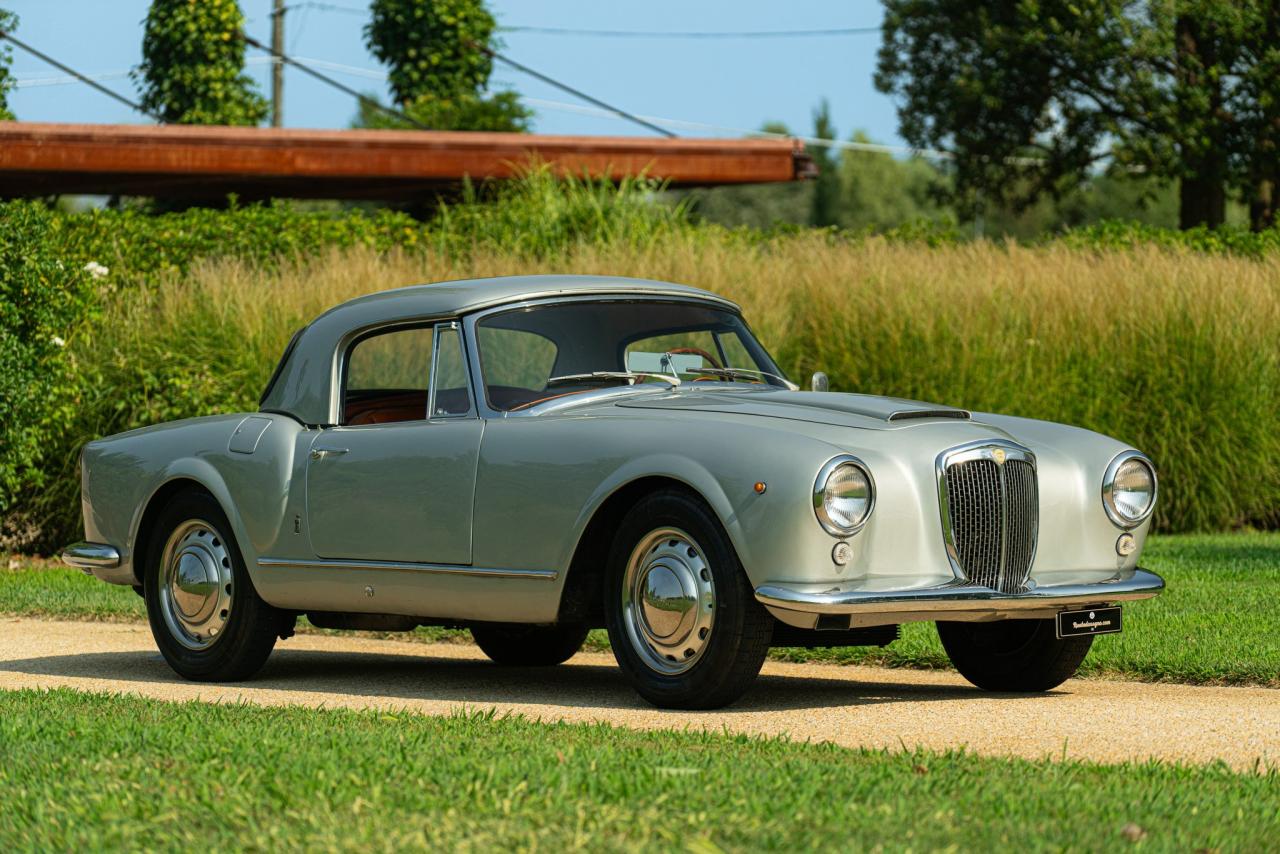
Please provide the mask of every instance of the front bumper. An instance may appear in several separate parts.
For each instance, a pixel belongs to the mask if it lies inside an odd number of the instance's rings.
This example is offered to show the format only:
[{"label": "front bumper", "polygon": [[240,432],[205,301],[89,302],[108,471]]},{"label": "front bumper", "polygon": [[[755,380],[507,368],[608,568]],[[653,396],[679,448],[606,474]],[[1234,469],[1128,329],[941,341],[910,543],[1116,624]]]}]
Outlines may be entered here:
[{"label": "front bumper", "polygon": [[1160,575],[1138,568],[1101,583],[1042,586],[1013,594],[960,582],[935,587],[892,591],[871,591],[827,585],[763,585],[755,589],[755,597],[776,617],[786,623],[803,628],[839,629],[917,621],[940,620],[981,622],[1017,618],[1046,618],[1065,608],[1145,599],[1156,596],[1165,586]]}]

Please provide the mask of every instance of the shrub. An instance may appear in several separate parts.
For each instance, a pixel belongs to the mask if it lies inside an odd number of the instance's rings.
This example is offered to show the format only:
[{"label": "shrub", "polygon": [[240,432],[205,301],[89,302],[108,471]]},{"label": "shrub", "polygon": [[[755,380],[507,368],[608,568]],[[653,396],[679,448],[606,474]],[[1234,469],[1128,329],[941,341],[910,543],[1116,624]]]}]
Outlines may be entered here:
[{"label": "shrub", "polygon": [[21,488],[39,488],[44,481],[39,464],[44,446],[61,438],[74,413],[68,404],[75,385],[68,345],[74,343],[75,330],[93,305],[91,275],[82,266],[63,257],[55,242],[46,239],[53,216],[41,206],[33,203],[9,204],[0,218],[0,513],[13,507]]},{"label": "shrub", "polygon": [[[487,49],[500,49],[501,43],[495,37],[496,21],[482,0],[374,0],[370,5],[370,22],[364,27],[365,45],[376,58],[388,66],[388,80],[396,105],[421,125],[435,129],[517,132],[527,131],[532,112],[521,104],[515,91],[507,90],[488,95],[493,60]],[[405,123],[379,111],[361,110],[367,127],[406,127]]]},{"label": "shrub", "polygon": [[[15,83],[10,68],[12,60],[12,48],[6,39],[0,43],[0,121],[11,121],[15,118],[7,103],[7,95],[14,87]],[[18,22],[17,16],[5,9],[0,9],[0,32],[11,32],[17,28]]]},{"label": "shrub", "polygon": [[1113,220],[1071,230],[1048,241],[1075,248],[1111,250],[1136,249],[1152,246],[1174,249],[1183,249],[1205,254],[1231,254],[1255,258],[1262,258],[1280,251],[1280,227],[1254,232],[1243,226],[1228,226],[1212,230],[1203,226],[1185,230],[1158,227],[1134,221],[1117,221]]},{"label": "shrub", "polygon": [[245,43],[242,37],[244,17],[237,0],[154,0],[146,18],[142,47],[142,63],[131,75],[142,91],[141,102],[144,108],[167,123],[253,126],[259,124],[268,114],[267,102],[254,91],[252,80],[244,72]]}]

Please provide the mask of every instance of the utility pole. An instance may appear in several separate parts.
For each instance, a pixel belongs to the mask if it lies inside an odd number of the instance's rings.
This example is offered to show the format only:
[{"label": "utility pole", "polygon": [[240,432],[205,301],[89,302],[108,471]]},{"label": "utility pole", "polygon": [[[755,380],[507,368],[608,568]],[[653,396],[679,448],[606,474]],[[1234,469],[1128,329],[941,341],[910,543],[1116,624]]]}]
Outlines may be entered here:
[{"label": "utility pole", "polygon": [[282,57],[285,48],[284,29],[285,0],[273,0],[272,23],[272,127],[283,127],[284,67]]}]

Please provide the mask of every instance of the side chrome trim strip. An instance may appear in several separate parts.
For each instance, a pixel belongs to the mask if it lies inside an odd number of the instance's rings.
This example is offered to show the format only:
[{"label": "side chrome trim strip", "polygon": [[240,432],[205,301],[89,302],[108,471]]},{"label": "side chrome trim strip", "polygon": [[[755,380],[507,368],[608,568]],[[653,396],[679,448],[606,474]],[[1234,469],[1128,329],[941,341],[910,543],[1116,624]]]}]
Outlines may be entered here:
[{"label": "side chrome trim strip", "polygon": [[1136,568],[1129,574],[1102,583],[1042,586],[1016,594],[1005,594],[990,588],[974,586],[961,582],[929,588],[893,591],[841,590],[837,588],[819,592],[784,585],[768,584],[756,588],[754,597],[764,605],[791,611],[825,614],[860,614],[884,612],[937,612],[941,615],[956,611],[1017,611],[1146,599],[1156,596],[1165,586],[1163,579],[1154,573]]},{"label": "side chrome trim strip", "polygon": [[113,545],[88,542],[79,542],[66,547],[61,554],[61,558],[64,563],[70,566],[88,570],[96,568],[114,568],[120,566],[121,558],[118,550]]},{"label": "side chrome trim strip", "polygon": [[293,568],[327,570],[336,569],[349,570],[399,571],[492,578],[510,578],[555,581],[559,574],[557,570],[541,569],[511,569],[405,562],[323,559],[296,559],[264,557],[257,560],[257,566],[264,568]]}]

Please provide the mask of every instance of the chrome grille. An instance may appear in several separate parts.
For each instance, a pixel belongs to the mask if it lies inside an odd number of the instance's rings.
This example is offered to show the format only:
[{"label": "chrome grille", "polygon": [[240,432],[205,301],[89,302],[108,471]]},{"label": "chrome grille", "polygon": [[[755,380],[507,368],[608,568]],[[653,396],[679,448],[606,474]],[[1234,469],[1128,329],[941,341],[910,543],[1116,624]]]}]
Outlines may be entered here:
[{"label": "chrome grille", "polygon": [[[1025,451],[983,447],[960,452],[947,456],[940,485],[948,544],[952,557],[971,582],[1006,593],[1024,591],[1035,551],[1038,516],[1038,493],[1034,459]],[[995,459],[998,455],[1004,460],[1002,465]]]}]

